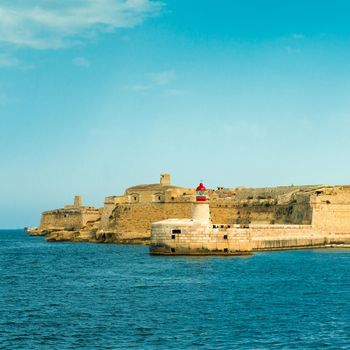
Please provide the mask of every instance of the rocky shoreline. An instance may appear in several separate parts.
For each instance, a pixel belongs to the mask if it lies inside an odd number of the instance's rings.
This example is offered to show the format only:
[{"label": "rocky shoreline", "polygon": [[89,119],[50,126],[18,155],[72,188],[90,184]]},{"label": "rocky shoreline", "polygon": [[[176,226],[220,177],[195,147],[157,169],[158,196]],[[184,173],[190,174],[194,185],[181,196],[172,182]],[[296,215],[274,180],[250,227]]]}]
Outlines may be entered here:
[{"label": "rocky shoreline", "polygon": [[[248,230],[252,239],[253,251],[274,251],[291,250],[314,249],[350,249],[350,234],[328,234],[315,231],[311,233],[303,232],[302,226],[294,232],[287,234],[286,233],[291,226],[283,228],[281,233],[273,234],[273,227],[265,227],[263,231],[268,231],[264,235],[253,233],[257,230],[260,231],[262,227],[257,227],[251,226]],[[48,242],[78,242],[108,244],[119,244],[150,245],[150,238],[134,238],[130,239],[120,238],[113,232],[110,233],[98,232],[94,230],[41,230],[37,228],[25,229],[31,236],[44,236]]]},{"label": "rocky shoreline", "polygon": [[149,245],[149,238],[134,238],[130,239],[120,238],[114,233],[97,232],[96,230],[59,230],[61,229],[53,230],[42,230],[38,228],[30,228],[26,230],[31,236],[44,236],[48,242],[78,242],[101,243],[130,244]]}]

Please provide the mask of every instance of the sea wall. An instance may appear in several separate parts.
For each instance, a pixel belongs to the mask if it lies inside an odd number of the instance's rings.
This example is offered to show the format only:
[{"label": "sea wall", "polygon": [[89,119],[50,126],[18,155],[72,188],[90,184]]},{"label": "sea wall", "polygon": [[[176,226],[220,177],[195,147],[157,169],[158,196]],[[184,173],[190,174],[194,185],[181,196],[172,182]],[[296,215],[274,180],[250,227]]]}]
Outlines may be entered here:
[{"label": "sea wall", "polygon": [[152,232],[150,244],[150,250],[151,254],[164,255],[245,255],[253,253],[249,238],[249,233],[243,231],[238,233],[226,226],[225,232],[221,232],[218,228],[214,228],[205,221],[192,220],[188,219],[184,220],[170,219],[152,224]]},{"label": "sea wall", "polygon": [[253,251],[266,251],[296,249],[333,248],[334,247],[350,247],[350,233],[332,233],[320,231],[311,225],[207,225],[204,224],[200,225],[193,222],[179,221],[172,219],[152,224],[152,234],[150,244],[150,254],[178,255],[176,254],[197,255],[230,255],[234,254],[241,255],[248,254]]},{"label": "sea wall", "polygon": [[[318,247],[326,245],[330,243],[327,234],[315,230],[312,225],[252,225],[245,231],[249,232],[250,237],[253,250],[273,250],[303,248]],[[237,229],[237,233],[241,231],[241,229]]]},{"label": "sea wall", "polygon": [[316,248],[337,246],[344,245],[350,245],[350,231],[341,233],[324,231],[311,225],[251,225],[250,227],[245,229],[237,228],[236,233],[246,232],[250,237],[253,251],[266,250],[300,249],[305,248]]}]

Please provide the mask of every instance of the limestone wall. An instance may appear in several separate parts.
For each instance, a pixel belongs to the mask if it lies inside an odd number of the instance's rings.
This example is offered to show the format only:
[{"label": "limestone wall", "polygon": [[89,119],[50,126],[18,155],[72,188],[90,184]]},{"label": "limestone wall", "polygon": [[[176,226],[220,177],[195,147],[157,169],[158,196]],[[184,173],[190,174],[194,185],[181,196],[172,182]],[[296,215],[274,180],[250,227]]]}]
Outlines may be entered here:
[{"label": "limestone wall", "polygon": [[[151,231],[151,224],[154,222],[170,218],[187,218],[191,217],[192,204],[190,202],[186,203],[173,203],[145,203],[123,204],[116,204],[111,212],[111,207],[107,207],[111,215],[103,213],[104,218],[101,220],[101,224],[99,228],[98,239],[107,233],[113,234],[108,236],[110,240],[116,239],[114,240],[149,238]],[[104,220],[107,215],[108,219]]]},{"label": "limestone wall", "polygon": [[246,188],[242,187],[234,190],[235,194],[236,200],[255,199],[276,199],[283,196],[289,196],[290,194],[302,191],[310,191],[323,186],[321,185],[306,185],[304,186],[279,186],[275,187],[257,188]]},{"label": "limestone wall", "polygon": [[276,205],[274,208],[274,212],[275,212],[273,221],[270,223],[284,224],[308,225],[312,223],[312,209],[309,203],[292,203],[284,205]]},{"label": "limestone wall", "polygon": [[112,196],[110,197],[106,197],[105,200],[100,222],[99,226],[99,230],[112,231],[113,231],[112,223],[113,223],[112,217],[111,215],[117,204],[122,204],[123,202],[117,197]]},{"label": "limestone wall", "polygon": [[[205,252],[217,253],[246,252],[250,250],[257,251],[263,251],[293,249],[326,248],[333,247],[350,247],[350,233],[341,233],[323,231],[310,225],[225,225],[202,225],[184,221],[167,220],[152,225],[151,252],[158,254],[205,254]],[[172,234],[174,228],[182,231],[177,234]]]},{"label": "limestone wall", "polygon": [[328,247],[335,245],[350,245],[350,232],[341,234],[334,232],[325,231],[311,225],[250,225],[249,228],[243,229],[236,229],[237,232],[244,231],[249,232],[250,237],[253,250],[269,250],[292,249]]},{"label": "limestone wall", "polygon": [[42,230],[74,230],[81,229],[86,226],[89,222],[93,222],[99,219],[101,214],[98,209],[86,208],[83,209],[79,208],[59,209],[42,213],[41,223],[39,229]]},{"label": "limestone wall", "polygon": [[253,250],[275,250],[282,249],[301,248],[322,246],[328,243],[326,235],[321,232],[316,232],[311,225],[251,225],[248,229],[250,236]]},{"label": "limestone wall", "polygon": [[250,254],[252,250],[249,240],[249,235],[245,232],[236,233],[231,229],[226,229],[225,233],[221,232],[218,228],[213,229],[213,227],[205,222],[187,220],[182,220],[171,219],[152,224],[152,232],[150,244],[150,252],[153,254],[166,254],[207,255],[239,255]]},{"label": "limestone wall", "polygon": [[[146,238],[150,237],[151,224],[154,222],[171,218],[191,218],[191,201],[180,201],[162,202],[158,203],[152,202],[126,203],[116,202],[112,197],[108,197],[105,202],[99,229],[100,234],[111,233],[108,240],[118,240],[127,239]],[[305,203],[292,203],[288,205],[274,205],[269,202],[260,200],[256,201],[252,200],[241,203],[230,200],[210,201],[210,209],[211,219],[213,223],[232,224],[269,224],[278,223],[307,224],[311,224],[311,208],[309,204]]]},{"label": "limestone wall", "polygon": [[83,227],[87,226],[88,224],[92,224],[95,222],[99,221],[101,217],[102,210],[98,209],[84,209],[82,215],[82,221]]},{"label": "limestone wall", "polygon": [[270,224],[274,220],[275,216],[275,207],[271,205],[267,205],[254,203],[249,204],[245,203],[242,204],[238,203],[233,204],[228,202],[227,203],[223,202],[210,202],[210,211],[213,224],[214,223],[232,224],[249,223],[254,223],[254,222]]},{"label": "limestone wall", "polygon": [[54,210],[42,213],[41,222],[39,227],[41,230],[58,229],[72,229],[79,228],[83,227],[81,211],[77,210]]},{"label": "limestone wall", "polygon": [[324,231],[341,234],[350,232],[350,189],[347,185],[342,187],[326,188],[315,193],[310,200],[313,211],[312,216],[312,222],[315,227]]}]

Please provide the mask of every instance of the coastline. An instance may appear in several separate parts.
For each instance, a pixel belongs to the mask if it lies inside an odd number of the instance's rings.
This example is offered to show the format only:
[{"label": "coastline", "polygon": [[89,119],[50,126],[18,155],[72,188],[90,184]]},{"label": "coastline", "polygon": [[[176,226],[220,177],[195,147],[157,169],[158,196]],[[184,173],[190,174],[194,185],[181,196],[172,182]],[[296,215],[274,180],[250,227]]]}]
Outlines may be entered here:
[{"label": "coastline", "polygon": [[[292,237],[288,240],[282,237],[278,239],[271,240],[271,237],[265,239],[255,240],[252,248],[253,252],[285,251],[296,250],[319,249],[350,249],[350,235],[346,235],[342,240],[337,239],[335,235],[331,240],[325,236],[314,237],[316,236],[310,237],[307,244],[303,244],[305,241],[305,237],[296,239]],[[108,235],[98,238],[91,232],[81,234],[81,231],[42,231],[35,229],[28,229],[27,233],[31,236],[41,236],[46,237],[46,241],[51,243],[60,242],[74,242],[79,243],[83,242],[90,243],[107,244],[138,245],[150,245],[150,238],[120,239],[115,239],[115,235],[111,235],[108,240]],[[204,253],[199,254],[194,252],[186,255],[207,255]],[[293,241],[297,243],[291,246],[291,241]],[[319,243],[321,239],[323,243]],[[221,253],[220,253],[220,255],[226,255]]]}]

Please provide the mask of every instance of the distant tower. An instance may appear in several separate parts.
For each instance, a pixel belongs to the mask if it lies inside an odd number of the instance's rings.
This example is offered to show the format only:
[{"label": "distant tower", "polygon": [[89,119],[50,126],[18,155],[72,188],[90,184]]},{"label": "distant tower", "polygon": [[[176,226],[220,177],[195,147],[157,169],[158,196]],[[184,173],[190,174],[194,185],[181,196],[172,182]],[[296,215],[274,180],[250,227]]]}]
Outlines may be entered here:
[{"label": "distant tower", "polygon": [[192,210],[192,219],[204,223],[208,223],[208,225],[211,221],[210,214],[209,205],[207,201],[207,189],[203,184],[202,181],[196,189],[196,200],[193,205]]},{"label": "distant tower", "polygon": [[82,197],[80,195],[76,195],[74,198],[74,206],[77,207],[81,207],[82,205]]},{"label": "distant tower", "polygon": [[168,174],[162,174],[159,176],[161,176],[160,180],[160,184],[165,186],[169,186],[171,184],[170,180],[170,176],[172,175]]}]

